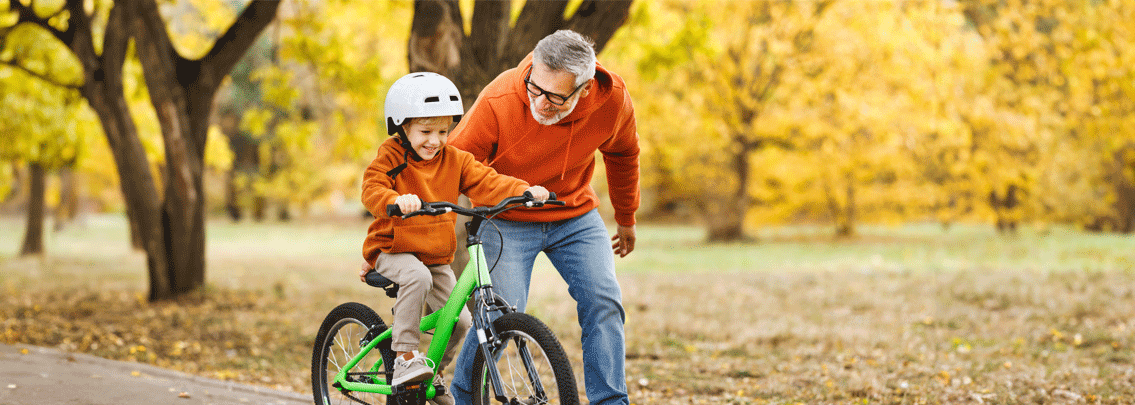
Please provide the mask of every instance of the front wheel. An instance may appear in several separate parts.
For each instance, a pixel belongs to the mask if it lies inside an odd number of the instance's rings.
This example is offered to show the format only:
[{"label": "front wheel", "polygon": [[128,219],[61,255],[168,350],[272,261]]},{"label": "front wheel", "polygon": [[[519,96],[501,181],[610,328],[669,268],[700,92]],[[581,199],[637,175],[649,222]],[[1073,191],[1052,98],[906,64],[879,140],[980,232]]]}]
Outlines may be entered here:
[{"label": "front wheel", "polygon": [[[488,366],[495,368],[501,376],[503,393],[507,397],[506,404],[542,404],[579,405],[579,399],[572,368],[560,343],[547,326],[533,316],[522,313],[508,313],[497,319],[493,324],[502,342],[492,353],[496,361]],[[474,378],[474,404],[485,405],[498,403],[490,380],[483,353],[478,349],[473,362]]]},{"label": "front wheel", "polygon": [[[382,404],[386,402],[383,395],[361,392],[343,393],[333,385],[335,376],[363,349],[359,344],[372,329],[385,330],[386,326],[380,317],[370,308],[362,304],[352,302],[343,304],[332,310],[324,320],[316,337],[313,353],[312,366],[312,386],[315,404],[320,405],[364,403],[371,404]],[[378,344],[376,348],[381,355],[382,364],[375,373],[371,370],[380,359],[372,353],[348,371],[348,380],[357,382],[376,383],[389,383],[390,376],[384,373],[386,366],[394,363],[394,353],[391,349],[389,339]]]}]

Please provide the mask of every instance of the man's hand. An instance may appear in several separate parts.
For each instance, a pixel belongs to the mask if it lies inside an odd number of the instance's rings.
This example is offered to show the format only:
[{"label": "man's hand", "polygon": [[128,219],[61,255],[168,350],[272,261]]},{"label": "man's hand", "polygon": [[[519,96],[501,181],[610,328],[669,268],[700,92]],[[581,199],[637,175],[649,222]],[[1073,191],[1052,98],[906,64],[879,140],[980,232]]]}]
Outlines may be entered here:
[{"label": "man's hand", "polygon": [[550,195],[548,190],[542,186],[536,185],[538,186],[532,186],[525,190],[533,196],[533,199],[539,202],[542,202],[548,199]]},{"label": "man's hand", "polygon": [[635,247],[636,234],[635,225],[627,226],[619,225],[617,228],[617,233],[610,239],[615,243],[611,244],[614,251],[614,254],[620,257],[625,257],[633,251]]}]

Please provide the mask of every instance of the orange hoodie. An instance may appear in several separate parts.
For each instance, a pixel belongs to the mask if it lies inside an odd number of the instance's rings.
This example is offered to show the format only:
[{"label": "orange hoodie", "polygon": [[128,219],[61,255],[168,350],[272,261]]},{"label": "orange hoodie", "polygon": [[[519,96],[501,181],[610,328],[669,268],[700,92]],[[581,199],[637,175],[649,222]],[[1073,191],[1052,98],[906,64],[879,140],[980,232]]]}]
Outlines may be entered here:
[{"label": "orange hoodie", "polygon": [[447,145],[433,159],[418,161],[411,157],[406,168],[392,178],[387,172],[405,162],[405,150],[395,137],[390,137],[380,145],[377,156],[365,171],[361,198],[364,205],[375,218],[369,228],[363,249],[364,257],[372,266],[380,253],[412,253],[426,265],[446,264],[452,262],[456,247],[455,232],[456,213],[449,213],[438,216],[418,216],[407,219],[389,217],[386,213],[386,206],[393,203],[399,195],[414,194],[427,202],[448,201],[456,204],[459,193],[494,204],[505,198],[522,194],[529,186],[525,181],[502,175],[476,161],[471,154]]},{"label": "orange hoodie", "polygon": [[[517,67],[503,72],[485,88],[450,136],[449,144],[472,153],[474,157],[503,174],[519,178],[531,184],[540,185],[557,194],[557,198],[566,202],[565,206],[546,206],[541,209],[513,210],[500,214],[503,219],[527,222],[548,222],[577,217],[597,207],[600,201],[590,183],[594,170],[596,149],[603,154],[610,197],[618,225],[635,225],[635,213],[639,205],[639,147],[633,108],[629,94],[622,79],[597,64],[595,78],[596,82],[587,96],[580,99],[573,112],[556,124],[548,126],[541,125],[532,117],[523,78],[532,65],[531,53]],[[490,205],[494,203],[470,196],[475,205]]]}]

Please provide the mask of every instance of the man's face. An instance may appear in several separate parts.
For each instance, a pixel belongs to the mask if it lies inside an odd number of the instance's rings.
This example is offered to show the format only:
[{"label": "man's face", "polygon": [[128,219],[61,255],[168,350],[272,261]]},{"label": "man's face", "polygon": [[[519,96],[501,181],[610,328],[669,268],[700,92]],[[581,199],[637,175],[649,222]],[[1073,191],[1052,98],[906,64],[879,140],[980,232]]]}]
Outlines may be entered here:
[{"label": "man's face", "polygon": [[574,84],[575,76],[568,72],[550,70],[543,64],[534,62],[526,83],[527,91],[530,102],[530,109],[535,120],[542,125],[552,125],[557,123],[572,112],[581,98],[586,96],[590,89],[591,81],[585,82],[581,87]]},{"label": "man's face", "polygon": [[436,156],[441,149],[446,145],[451,119],[429,119],[425,120],[415,119],[411,119],[411,122],[405,126],[406,134],[412,148],[422,160],[429,160]]}]

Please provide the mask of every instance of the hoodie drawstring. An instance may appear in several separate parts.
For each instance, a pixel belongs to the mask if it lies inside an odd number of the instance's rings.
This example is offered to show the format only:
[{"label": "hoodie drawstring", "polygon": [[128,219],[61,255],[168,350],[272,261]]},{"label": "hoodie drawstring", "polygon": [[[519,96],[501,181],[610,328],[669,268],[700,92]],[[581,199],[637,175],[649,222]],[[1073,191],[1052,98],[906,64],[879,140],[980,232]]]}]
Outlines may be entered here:
[{"label": "hoodie drawstring", "polygon": [[563,162],[560,180],[562,181],[566,175],[566,170],[570,154],[573,139],[574,135],[574,121],[570,122],[569,137],[567,145]]}]

